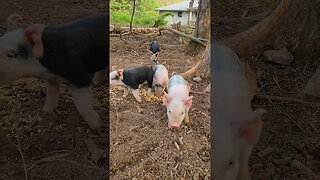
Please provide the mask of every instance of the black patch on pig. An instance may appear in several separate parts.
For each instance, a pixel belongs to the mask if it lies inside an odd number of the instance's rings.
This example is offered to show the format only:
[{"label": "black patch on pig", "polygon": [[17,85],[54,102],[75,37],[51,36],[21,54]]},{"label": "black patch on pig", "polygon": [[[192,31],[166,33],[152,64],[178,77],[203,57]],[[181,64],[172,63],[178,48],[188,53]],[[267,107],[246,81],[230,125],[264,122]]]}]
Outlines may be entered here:
[{"label": "black patch on pig", "polygon": [[143,84],[146,80],[148,83],[148,88],[152,88],[153,78],[154,72],[151,66],[140,66],[135,68],[129,69],[125,69],[123,72],[123,83],[129,86],[133,89],[138,89],[139,85],[139,84]]},{"label": "black patch on pig", "polygon": [[[155,40],[154,39],[150,45],[150,49],[149,50],[154,53],[160,52],[160,50],[158,42]],[[157,54],[156,55],[157,57]]]},{"label": "black patch on pig", "polygon": [[87,87],[91,85],[92,81],[93,73],[106,69],[108,65],[109,55],[109,17],[108,13],[103,13],[98,15],[84,18],[68,24],[54,25],[49,25],[44,28],[42,36],[42,40],[44,49],[44,55],[40,60],[41,64],[53,74],[62,77],[72,85],[77,88]]},{"label": "black patch on pig", "polygon": [[32,49],[26,45],[24,44],[19,44],[15,53],[15,55],[24,58],[22,59],[27,59],[31,56],[32,52]]}]

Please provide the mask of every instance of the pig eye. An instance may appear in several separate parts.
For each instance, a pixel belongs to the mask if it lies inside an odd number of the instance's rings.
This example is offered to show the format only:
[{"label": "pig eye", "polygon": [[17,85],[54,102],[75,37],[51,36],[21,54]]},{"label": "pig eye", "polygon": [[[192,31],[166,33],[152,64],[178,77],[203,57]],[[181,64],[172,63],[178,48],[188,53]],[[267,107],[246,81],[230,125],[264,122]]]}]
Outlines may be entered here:
[{"label": "pig eye", "polygon": [[181,115],[185,114],[183,113],[185,112],[181,112]]},{"label": "pig eye", "polygon": [[112,80],[119,80],[119,75],[118,77],[117,75],[113,77]]},{"label": "pig eye", "polygon": [[231,168],[234,164],[235,162],[232,160],[230,162],[229,160],[228,167]]},{"label": "pig eye", "polygon": [[171,111],[169,110],[170,115],[171,113]]},{"label": "pig eye", "polygon": [[7,57],[10,58],[16,57],[16,54],[15,53],[11,51],[12,52],[8,52]]}]

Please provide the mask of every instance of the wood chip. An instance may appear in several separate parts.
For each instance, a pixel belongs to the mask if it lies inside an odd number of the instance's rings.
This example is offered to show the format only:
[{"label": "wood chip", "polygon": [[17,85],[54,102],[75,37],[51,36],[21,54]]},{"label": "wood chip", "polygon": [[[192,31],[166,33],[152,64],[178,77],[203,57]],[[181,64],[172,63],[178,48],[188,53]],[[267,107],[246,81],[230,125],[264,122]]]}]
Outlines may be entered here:
[{"label": "wood chip", "polygon": [[138,112],[138,113],[142,113],[143,111],[143,109],[139,106],[137,106]]},{"label": "wood chip", "polygon": [[269,147],[265,149],[258,154],[259,157],[263,157],[271,153],[273,150],[271,147]]},{"label": "wood chip", "polygon": [[176,144],[178,143],[174,141],[174,144],[176,148],[180,151],[180,148],[178,144]]},{"label": "wood chip", "polygon": [[281,159],[274,160],[274,164],[279,165],[288,165],[292,159],[291,157],[285,157]]},{"label": "wood chip", "polygon": [[133,126],[128,130],[133,131],[135,130],[140,127],[138,126]]},{"label": "wood chip", "polygon": [[183,138],[184,137],[180,137],[179,140],[180,145],[183,145],[183,140],[182,142]]}]

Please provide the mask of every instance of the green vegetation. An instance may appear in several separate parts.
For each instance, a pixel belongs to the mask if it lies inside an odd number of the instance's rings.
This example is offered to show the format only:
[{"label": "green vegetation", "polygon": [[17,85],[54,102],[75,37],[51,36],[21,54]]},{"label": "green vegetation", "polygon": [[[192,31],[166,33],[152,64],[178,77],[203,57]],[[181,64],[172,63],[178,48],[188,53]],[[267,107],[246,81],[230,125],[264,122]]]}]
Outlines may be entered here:
[{"label": "green vegetation", "polygon": [[[136,9],[135,14],[133,20],[133,24],[136,25],[140,25],[153,26],[157,20],[158,25],[162,25],[166,24],[164,18],[173,14],[169,13],[165,13],[160,15],[158,11],[155,10],[155,8],[164,6],[183,1],[184,0],[136,0]],[[110,20],[112,24],[129,24],[131,19],[133,4],[133,0],[111,0],[110,3]]]}]

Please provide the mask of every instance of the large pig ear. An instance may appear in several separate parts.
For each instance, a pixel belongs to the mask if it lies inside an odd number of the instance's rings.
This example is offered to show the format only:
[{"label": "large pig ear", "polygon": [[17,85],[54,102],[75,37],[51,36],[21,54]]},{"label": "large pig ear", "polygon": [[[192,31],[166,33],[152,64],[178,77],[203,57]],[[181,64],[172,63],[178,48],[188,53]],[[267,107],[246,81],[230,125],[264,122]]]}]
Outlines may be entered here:
[{"label": "large pig ear", "polygon": [[42,24],[35,24],[28,27],[24,30],[24,39],[25,43],[30,44],[28,45],[33,45],[33,49],[32,49],[34,56],[39,58],[43,56],[43,46],[41,38],[42,37],[42,33],[44,29],[45,26]]},{"label": "large pig ear", "polygon": [[192,102],[193,96],[189,96],[184,102],[184,104],[188,109],[192,104]]},{"label": "large pig ear", "polygon": [[170,104],[172,99],[171,100],[171,96],[170,98],[166,92],[164,92],[163,99],[163,105],[167,105]]},{"label": "large pig ear", "polygon": [[233,129],[240,138],[241,139],[247,144],[254,144],[258,141],[262,127],[262,123],[261,116],[267,112],[263,109],[257,109],[249,114],[248,116],[242,119],[241,120],[231,124],[231,125]]},{"label": "large pig ear", "polygon": [[121,69],[117,70],[120,80],[121,79],[122,81],[124,77],[123,76],[123,69]]}]

